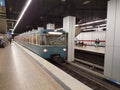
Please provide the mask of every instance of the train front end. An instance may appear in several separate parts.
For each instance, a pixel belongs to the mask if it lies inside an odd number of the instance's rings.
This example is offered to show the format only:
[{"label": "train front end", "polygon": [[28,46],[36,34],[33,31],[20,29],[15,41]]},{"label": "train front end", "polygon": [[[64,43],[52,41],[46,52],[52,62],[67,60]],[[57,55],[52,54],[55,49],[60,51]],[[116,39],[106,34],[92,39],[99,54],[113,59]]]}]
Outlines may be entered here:
[{"label": "train front end", "polygon": [[66,47],[66,34],[63,32],[55,32],[51,30],[41,30],[38,35],[40,40],[38,40],[40,45],[39,51],[39,55],[44,58],[46,59],[51,58],[51,57],[57,55],[55,56],[59,56],[63,58],[64,59],[66,59],[67,54]]}]

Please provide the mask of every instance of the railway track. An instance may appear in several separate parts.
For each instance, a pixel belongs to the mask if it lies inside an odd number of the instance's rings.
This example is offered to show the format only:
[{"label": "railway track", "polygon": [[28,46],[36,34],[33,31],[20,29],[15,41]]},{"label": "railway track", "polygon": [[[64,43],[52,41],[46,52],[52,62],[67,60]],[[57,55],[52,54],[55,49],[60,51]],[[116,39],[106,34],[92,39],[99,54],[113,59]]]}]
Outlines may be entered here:
[{"label": "railway track", "polygon": [[104,54],[92,52],[80,50],[76,50],[75,48],[75,59],[74,63],[79,64],[79,65],[91,70],[92,70],[101,74],[103,74],[104,70]]},{"label": "railway track", "polygon": [[[52,58],[55,60],[49,60],[52,61],[57,61],[55,62],[51,62],[55,65],[60,68],[64,71],[69,74],[75,78],[88,86],[94,90],[120,90],[120,86],[111,82],[104,78],[103,71],[104,67],[103,69],[104,65],[103,66],[104,62],[104,55],[100,54],[92,53],[92,54],[89,52],[79,51],[75,51],[75,56],[80,58],[80,59],[76,59],[76,57],[74,62],[72,62],[64,63],[60,61],[64,61],[60,59],[63,59],[58,57]],[[86,61],[87,63],[88,66],[86,68]],[[81,57],[82,59],[86,59],[85,60],[81,60]],[[87,69],[87,70],[84,69],[88,68]],[[95,63],[92,63],[93,62]],[[82,66],[83,65],[85,66]]]},{"label": "railway track", "polygon": [[80,66],[87,69],[91,71],[93,71],[100,74],[103,74],[104,70],[104,67],[102,66],[100,66],[96,64],[90,63],[90,62],[78,59],[75,58],[73,64],[77,65],[75,66]]},{"label": "railway track", "polygon": [[107,80],[95,75],[85,71],[77,67],[73,66],[73,65],[68,63],[66,64],[54,63],[54,65],[55,65],[63,70],[67,73],[74,77],[75,78],[88,86],[94,90],[120,90],[120,86],[112,83]]},{"label": "railway track", "polygon": [[87,51],[79,50],[75,49],[75,58],[86,61],[87,62],[98,65],[99,66],[105,67],[104,66],[104,54],[96,53]]}]

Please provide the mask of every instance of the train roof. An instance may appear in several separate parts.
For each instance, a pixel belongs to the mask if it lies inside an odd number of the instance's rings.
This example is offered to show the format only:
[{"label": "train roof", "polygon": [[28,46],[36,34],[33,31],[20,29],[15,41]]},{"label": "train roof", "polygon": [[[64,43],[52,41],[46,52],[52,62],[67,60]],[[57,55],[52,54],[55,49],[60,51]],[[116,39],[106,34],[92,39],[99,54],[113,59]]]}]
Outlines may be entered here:
[{"label": "train roof", "polygon": [[65,31],[61,30],[60,31],[56,31],[51,29],[44,29],[40,30],[34,30],[26,32],[23,33],[18,36],[29,36],[35,34],[43,35],[44,34],[53,34],[51,35],[57,34],[55,35],[65,34]]}]

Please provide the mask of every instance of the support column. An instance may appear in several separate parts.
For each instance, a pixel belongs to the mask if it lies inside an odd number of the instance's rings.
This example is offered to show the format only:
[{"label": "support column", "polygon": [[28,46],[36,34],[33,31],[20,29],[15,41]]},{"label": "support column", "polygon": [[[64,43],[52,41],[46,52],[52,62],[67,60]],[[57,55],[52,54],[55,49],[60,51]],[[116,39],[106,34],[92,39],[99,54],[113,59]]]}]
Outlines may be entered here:
[{"label": "support column", "polygon": [[4,33],[4,35],[7,31],[7,24],[6,20],[0,20],[0,33]]},{"label": "support column", "polygon": [[67,58],[68,56],[67,60],[70,61],[74,61],[74,45],[75,31],[75,26],[76,18],[72,16],[66,16],[68,17],[64,17],[63,20],[63,30],[68,33],[68,55]]},{"label": "support column", "polygon": [[55,24],[49,23],[47,25],[47,29],[51,29],[54,30],[55,28]]},{"label": "support column", "polygon": [[108,3],[108,7],[107,20],[107,24],[106,39],[106,47],[105,58],[104,73],[106,76],[110,78],[119,82],[120,82],[120,0],[110,0]]},{"label": "support column", "polygon": [[40,31],[44,29],[43,27],[38,27],[38,31]]}]

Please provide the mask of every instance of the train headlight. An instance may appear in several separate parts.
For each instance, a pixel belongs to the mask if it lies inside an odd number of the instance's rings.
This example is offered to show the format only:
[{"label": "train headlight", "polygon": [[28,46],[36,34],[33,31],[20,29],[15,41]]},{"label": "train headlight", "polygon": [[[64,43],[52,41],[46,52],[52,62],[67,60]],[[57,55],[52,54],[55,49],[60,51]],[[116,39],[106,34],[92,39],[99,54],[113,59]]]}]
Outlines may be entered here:
[{"label": "train headlight", "polygon": [[46,49],[44,49],[43,52],[45,52],[45,53],[49,51]]},{"label": "train headlight", "polygon": [[63,48],[63,51],[66,51],[66,48]]}]

